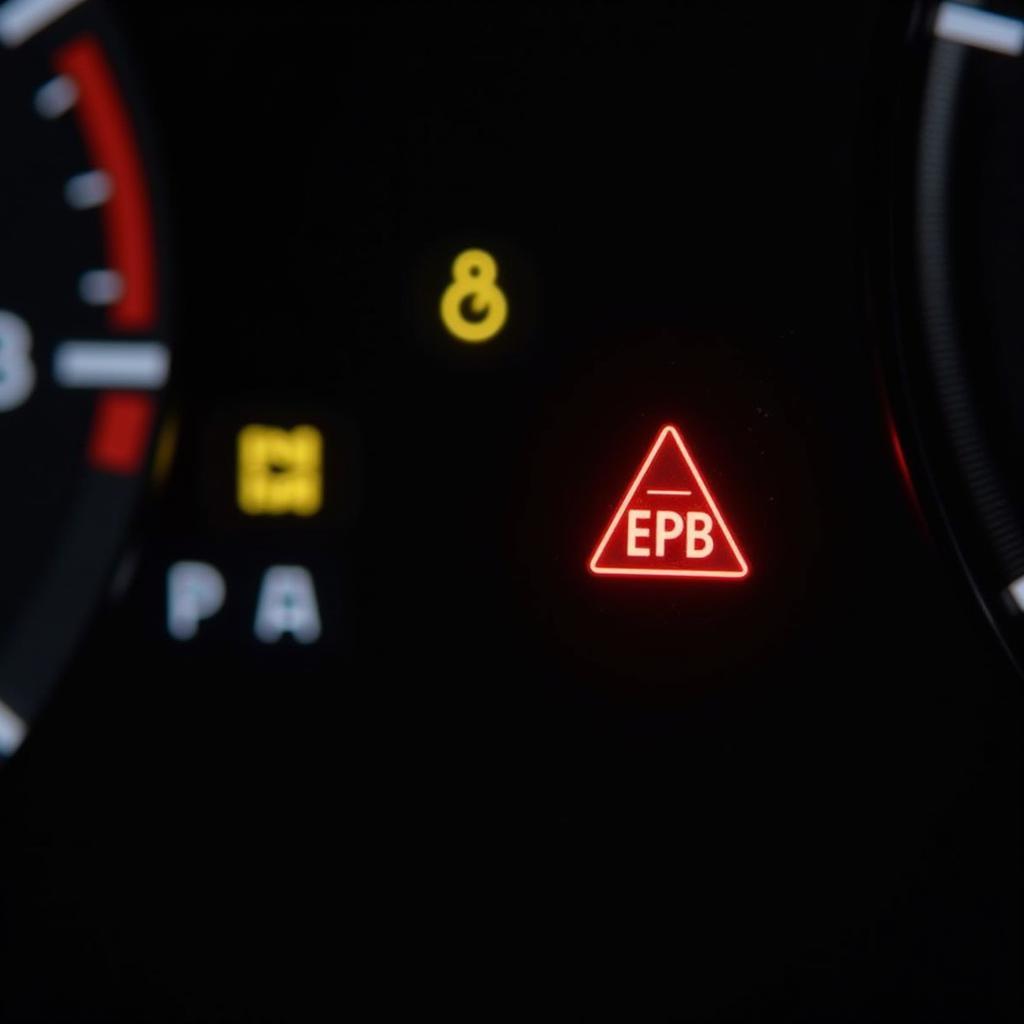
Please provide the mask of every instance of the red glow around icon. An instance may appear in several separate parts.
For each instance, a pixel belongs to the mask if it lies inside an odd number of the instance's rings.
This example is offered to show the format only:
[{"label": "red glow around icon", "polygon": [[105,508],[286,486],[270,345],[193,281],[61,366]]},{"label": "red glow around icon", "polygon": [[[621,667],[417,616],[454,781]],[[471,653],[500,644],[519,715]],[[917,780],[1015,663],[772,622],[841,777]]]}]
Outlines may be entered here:
[{"label": "red glow around icon", "polygon": [[636,475],[589,562],[590,571],[596,575],[722,579],[744,579],[750,572],[746,561],[676,427],[669,425],[662,429]]}]

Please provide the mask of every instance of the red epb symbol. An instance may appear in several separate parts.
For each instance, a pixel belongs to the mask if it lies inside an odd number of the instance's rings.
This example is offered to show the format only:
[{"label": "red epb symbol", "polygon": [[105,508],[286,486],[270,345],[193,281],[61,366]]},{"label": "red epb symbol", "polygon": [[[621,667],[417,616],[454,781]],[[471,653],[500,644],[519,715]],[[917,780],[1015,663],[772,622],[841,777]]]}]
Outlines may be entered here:
[{"label": "red epb symbol", "polygon": [[676,427],[664,426],[612,519],[589,563],[590,571],[597,575],[730,579],[742,579],[750,573],[748,565]]}]

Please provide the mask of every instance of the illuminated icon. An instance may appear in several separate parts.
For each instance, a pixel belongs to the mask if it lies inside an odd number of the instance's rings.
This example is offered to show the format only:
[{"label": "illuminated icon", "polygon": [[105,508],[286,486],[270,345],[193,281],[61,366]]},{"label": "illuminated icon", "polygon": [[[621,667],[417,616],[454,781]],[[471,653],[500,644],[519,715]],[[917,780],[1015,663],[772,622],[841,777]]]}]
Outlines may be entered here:
[{"label": "illuminated icon", "polygon": [[321,621],[312,574],[303,566],[273,566],[266,571],[260,589],[254,627],[255,636],[262,642],[268,644],[277,643],[288,633],[300,644],[312,644],[321,636]]},{"label": "illuminated icon", "polygon": [[292,514],[311,517],[321,509],[323,489],[322,472],[323,445],[321,432],[308,424],[290,430],[278,427],[252,424],[243,428],[238,435],[237,501],[242,512],[251,516]]},{"label": "illuminated icon", "polygon": [[[265,644],[277,644],[288,634],[302,645],[314,644],[320,637],[322,630],[320,613],[313,576],[306,567],[274,565],[268,568],[263,574],[258,595],[254,626],[255,638]],[[212,564],[196,561],[179,561],[170,566],[166,578],[167,630],[172,639],[185,642],[195,639],[203,622],[216,616],[226,604],[227,588],[223,574]]]},{"label": "illuminated icon", "polygon": [[507,320],[508,308],[506,297],[497,283],[498,265],[491,254],[481,249],[468,249],[457,255],[452,266],[452,281],[443,293],[440,306],[441,319],[449,333],[460,340],[469,343],[481,343],[490,340],[501,330]]},{"label": "illuminated icon", "polygon": [[589,562],[593,574],[616,576],[738,579],[748,576],[749,567],[675,426],[663,427],[625,495]]},{"label": "illuminated icon", "polygon": [[172,638],[182,641],[192,640],[197,634],[201,622],[214,616],[223,606],[226,594],[226,586],[222,574],[213,566],[207,563],[194,561],[182,561],[174,564],[169,568],[167,576],[167,629]]}]

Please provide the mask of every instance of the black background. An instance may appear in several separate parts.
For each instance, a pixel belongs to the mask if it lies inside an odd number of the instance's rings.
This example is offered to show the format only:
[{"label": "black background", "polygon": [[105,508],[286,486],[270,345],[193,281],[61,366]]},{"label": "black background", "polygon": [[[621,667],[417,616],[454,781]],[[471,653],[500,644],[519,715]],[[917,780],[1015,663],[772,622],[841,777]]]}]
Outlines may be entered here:
[{"label": "black background", "polygon": [[[672,5],[383,5],[324,14],[317,5],[114,4],[151,119],[169,231],[180,447],[169,482],[151,494],[138,524],[134,579],[104,609],[51,709],[3,777],[2,1011],[14,1019],[306,1019],[328,1004],[334,1012],[731,1021],[1004,1020],[1019,1011],[1019,683],[942,543],[923,526],[893,458],[862,282],[865,170],[881,57],[900,46],[898,18],[880,24],[877,5],[749,8],[712,2]],[[585,563],[642,456],[664,422],[678,424],[753,566],[749,582],[705,584],[593,579]],[[233,431],[250,421],[320,424],[335,468],[324,515],[312,522],[246,523],[229,506]],[[511,305],[509,328],[487,346],[460,346],[442,333],[435,311],[453,255],[469,244],[492,251]],[[250,629],[260,575],[270,564],[306,564],[316,577],[326,635],[314,648],[258,646]],[[228,579],[228,605],[192,644],[176,645],[163,635],[165,570],[178,557],[211,560]]]}]

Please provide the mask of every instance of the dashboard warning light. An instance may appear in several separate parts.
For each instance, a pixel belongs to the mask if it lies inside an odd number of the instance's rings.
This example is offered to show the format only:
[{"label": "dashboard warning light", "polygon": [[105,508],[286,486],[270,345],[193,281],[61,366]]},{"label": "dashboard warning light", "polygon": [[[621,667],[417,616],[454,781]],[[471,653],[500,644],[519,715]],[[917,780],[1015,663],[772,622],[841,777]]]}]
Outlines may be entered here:
[{"label": "dashboard warning light", "polygon": [[469,249],[460,253],[453,262],[451,282],[443,293],[440,305],[440,315],[446,330],[458,340],[472,344],[486,342],[495,336],[505,324],[508,314],[508,304],[505,294],[497,283],[498,265],[491,253],[481,249]]},{"label": "dashboard warning light", "polygon": [[596,575],[722,579],[742,579],[750,573],[748,565],[676,427],[671,425],[663,427],[626,493],[589,562],[590,571]]},{"label": "dashboard warning light", "polygon": [[313,516],[322,506],[323,483],[322,478],[323,444],[321,432],[311,425],[298,426],[291,430],[274,426],[251,424],[244,427],[238,434],[237,499],[241,512],[253,516],[291,514],[301,516]]}]

